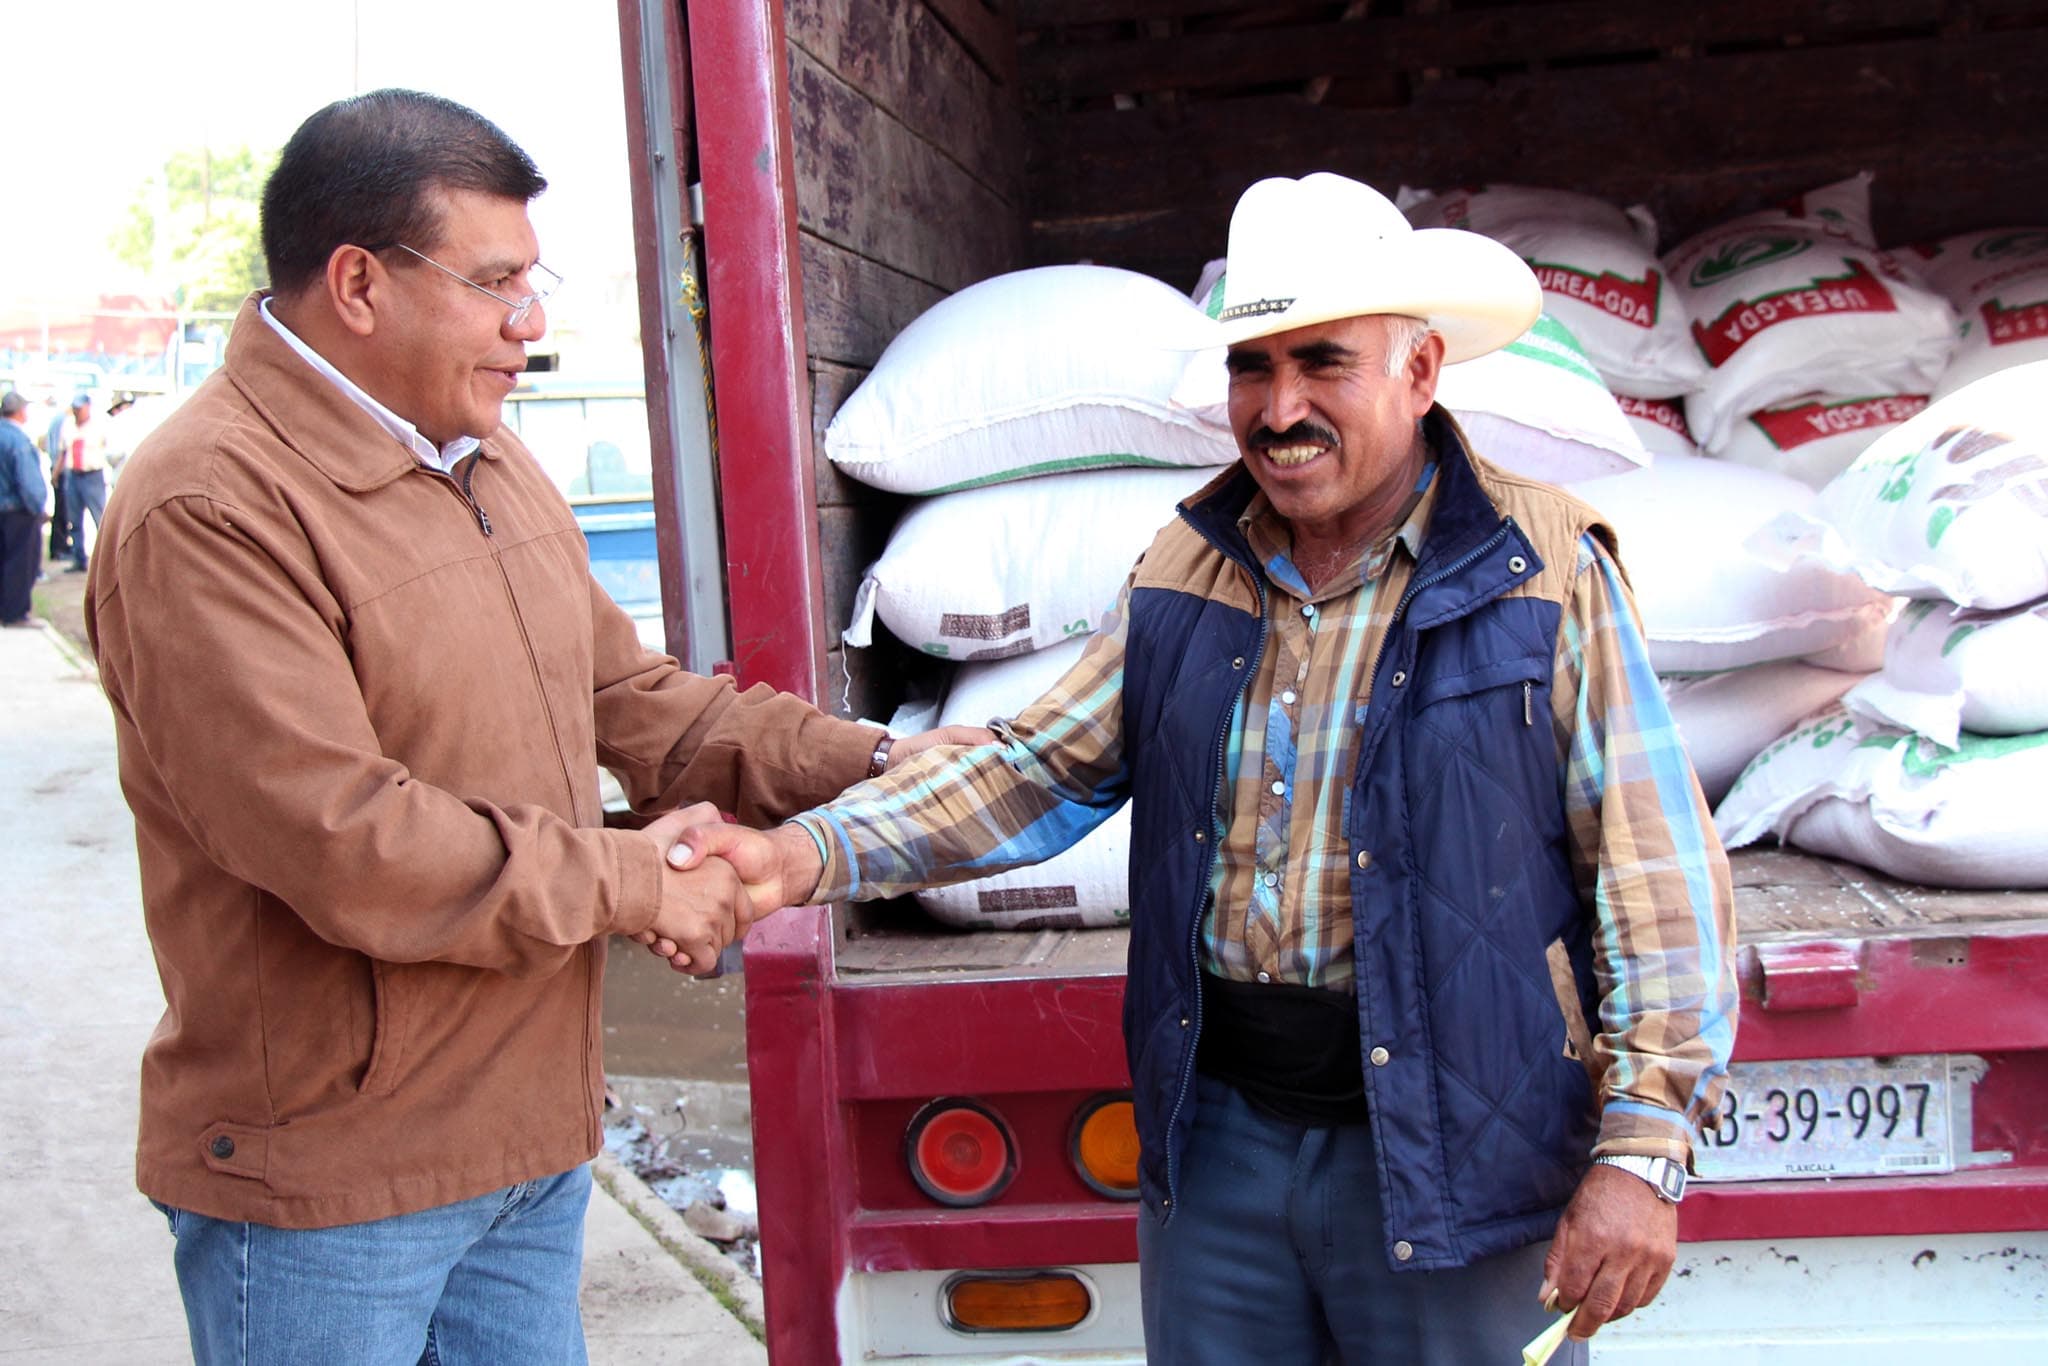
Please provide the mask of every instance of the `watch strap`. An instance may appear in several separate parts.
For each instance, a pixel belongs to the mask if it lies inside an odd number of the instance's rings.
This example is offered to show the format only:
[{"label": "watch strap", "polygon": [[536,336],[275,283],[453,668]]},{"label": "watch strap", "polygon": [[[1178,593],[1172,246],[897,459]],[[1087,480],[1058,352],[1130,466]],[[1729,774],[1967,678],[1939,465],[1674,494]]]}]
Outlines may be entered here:
[{"label": "watch strap", "polygon": [[1599,1156],[1594,1159],[1596,1165],[1610,1166],[1625,1171],[1650,1185],[1661,1199],[1672,1204],[1680,1203],[1688,1180],[1683,1164],[1666,1157],[1624,1154]]}]

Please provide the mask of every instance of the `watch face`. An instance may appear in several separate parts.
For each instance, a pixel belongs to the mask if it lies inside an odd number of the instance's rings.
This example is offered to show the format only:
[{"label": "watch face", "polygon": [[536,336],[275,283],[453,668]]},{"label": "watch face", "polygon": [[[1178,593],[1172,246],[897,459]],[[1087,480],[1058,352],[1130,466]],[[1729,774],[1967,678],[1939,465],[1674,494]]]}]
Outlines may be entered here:
[{"label": "watch face", "polygon": [[1667,1159],[1660,1164],[1659,1186],[1666,1198],[1675,1202],[1682,1197],[1686,1182],[1686,1176],[1683,1166]]}]

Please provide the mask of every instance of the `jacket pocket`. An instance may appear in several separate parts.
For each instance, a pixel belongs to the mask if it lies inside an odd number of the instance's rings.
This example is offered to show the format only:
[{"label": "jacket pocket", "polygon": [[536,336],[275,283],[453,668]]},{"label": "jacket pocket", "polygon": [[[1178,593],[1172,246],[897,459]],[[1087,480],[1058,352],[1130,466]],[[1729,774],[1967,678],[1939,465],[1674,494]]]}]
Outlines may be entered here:
[{"label": "jacket pocket", "polygon": [[410,1032],[410,997],[402,967],[373,958],[371,962],[374,999],[373,1039],[369,1061],[358,1087],[360,1093],[369,1096],[389,1096],[395,1092],[405,1064]]},{"label": "jacket pocket", "polygon": [[[1524,701],[1534,702],[1534,694],[1540,690],[1547,696],[1554,669],[1554,658],[1531,655],[1481,663],[1472,668],[1448,675],[1439,674],[1422,682],[1414,704],[1418,712],[1443,701],[1471,697],[1497,689],[1514,688]],[[1529,717],[1531,725],[1539,715],[1547,717],[1547,713],[1531,711]]]}]

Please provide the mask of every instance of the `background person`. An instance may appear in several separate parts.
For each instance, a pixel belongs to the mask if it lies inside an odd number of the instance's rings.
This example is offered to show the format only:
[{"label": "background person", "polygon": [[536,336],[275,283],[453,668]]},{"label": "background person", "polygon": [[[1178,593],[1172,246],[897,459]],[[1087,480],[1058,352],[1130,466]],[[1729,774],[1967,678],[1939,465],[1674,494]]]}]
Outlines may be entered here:
[{"label": "background person", "polygon": [[1712,1116],[1734,1038],[1732,899],[1727,864],[1653,672],[1608,529],[1585,503],[1487,464],[1433,399],[1441,365],[1505,346],[1537,319],[1541,292],[1526,265],[1500,245],[1464,231],[1413,231],[1393,205],[1362,183],[1318,175],[1252,185],[1233,213],[1222,319],[1192,321],[1198,345],[1228,346],[1229,414],[1243,460],[1188,500],[1148,550],[1075,667],[986,746],[933,754],[771,833],[692,829],[675,858],[731,858],[757,907],[888,896],[1044,860],[1132,801],[1131,940],[1123,1018],[1141,1148],[1140,1268],[1148,1359],[1178,1365],[1511,1361],[1557,1294],[1579,1339],[1654,1298],[1675,1259],[1676,1210],[1696,1128]]},{"label": "background person", "polygon": [[[662,858],[674,830],[722,809],[762,822],[822,800],[891,759],[883,734],[766,689],[699,677],[638,646],[632,621],[592,581],[578,524],[549,478],[500,418],[552,288],[526,208],[546,183],[523,151],[474,111],[430,95],[387,89],[329,105],[295,131],[262,193],[262,242],[273,288],[242,305],[223,364],[126,462],[92,566],[86,621],[115,717],[123,788],[135,815],[145,919],[168,1005],[143,1059],[137,1183],[166,1215],[198,1361],[566,1362],[584,1359],[578,1299],[590,1158],[601,1144],[604,937],[655,929],[704,971],[745,924],[748,903],[722,863],[679,873]],[[672,811],[641,831],[602,828],[598,765],[612,769],[640,812]]]},{"label": "background person", "polygon": [[59,476],[72,571],[85,572],[89,566],[86,518],[90,515],[96,537],[103,524],[107,495],[104,426],[94,420],[90,395],[79,393],[71,402],[69,413],[58,421],[57,432]]},{"label": "background person", "polygon": [[29,403],[20,393],[11,390],[0,396],[0,626],[25,626],[38,624],[32,613],[32,592],[40,557],[40,532],[50,492],[42,474],[42,460],[26,430]]}]

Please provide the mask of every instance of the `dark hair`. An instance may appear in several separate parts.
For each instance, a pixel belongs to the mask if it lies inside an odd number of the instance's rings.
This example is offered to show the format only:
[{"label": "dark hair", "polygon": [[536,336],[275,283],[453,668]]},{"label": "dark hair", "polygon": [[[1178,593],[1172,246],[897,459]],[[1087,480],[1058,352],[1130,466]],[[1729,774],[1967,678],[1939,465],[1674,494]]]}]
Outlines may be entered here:
[{"label": "dark hair", "polygon": [[296,295],[320,276],[335,249],[348,243],[379,251],[403,242],[429,252],[439,240],[441,224],[428,192],[436,188],[474,191],[528,202],[541,193],[547,184],[527,154],[499,128],[473,110],[439,96],[402,89],[384,89],[334,102],[306,119],[287,142],[263,190],[261,209],[262,244],[273,290]]}]

